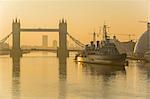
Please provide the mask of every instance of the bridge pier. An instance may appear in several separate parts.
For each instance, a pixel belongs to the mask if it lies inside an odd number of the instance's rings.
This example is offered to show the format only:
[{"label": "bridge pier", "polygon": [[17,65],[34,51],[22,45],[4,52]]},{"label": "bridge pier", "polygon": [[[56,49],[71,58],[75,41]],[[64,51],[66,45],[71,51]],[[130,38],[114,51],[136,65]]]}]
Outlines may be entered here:
[{"label": "bridge pier", "polygon": [[10,57],[22,57],[22,52],[20,46],[20,20],[15,19],[17,20],[14,21],[13,19],[12,28],[12,49],[10,55]]},{"label": "bridge pier", "polygon": [[66,20],[65,22],[63,18],[61,22],[60,20],[59,27],[59,48],[57,50],[57,57],[62,58],[70,57],[69,56],[69,51],[67,49],[67,25]]}]

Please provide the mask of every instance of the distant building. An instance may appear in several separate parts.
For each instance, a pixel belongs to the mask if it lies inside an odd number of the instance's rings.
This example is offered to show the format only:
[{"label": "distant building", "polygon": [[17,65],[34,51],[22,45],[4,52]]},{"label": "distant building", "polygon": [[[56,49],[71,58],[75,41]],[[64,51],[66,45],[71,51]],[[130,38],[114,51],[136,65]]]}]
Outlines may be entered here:
[{"label": "distant building", "polygon": [[42,38],[42,47],[48,47],[48,35],[43,35]]},{"label": "distant building", "polygon": [[134,49],[135,45],[135,42],[131,41],[133,40],[126,42],[121,42],[118,40],[117,39],[115,35],[112,40],[111,38],[111,42],[114,42],[116,46],[120,53],[125,53],[129,56],[133,54]]},{"label": "distant building", "polygon": [[147,23],[147,31],[144,32],[139,38],[136,44],[134,49],[134,53],[137,54],[142,55],[143,54],[144,56],[145,52],[146,52],[150,50],[150,23]]},{"label": "distant building", "polygon": [[57,41],[55,40],[53,40],[53,48],[57,48],[58,46],[57,45]]},{"label": "distant building", "polygon": [[115,44],[118,49],[120,53],[125,53],[129,56],[133,54],[135,43],[136,42],[130,41],[126,42],[115,42]]},{"label": "distant building", "polygon": [[134,53],[139,54],[143,54],[148,51],[150,47],[149,44],[149,39],[148,39],[150,35],[150,33],[146,31],[146,32],[143,33],[138,40],[134,49]]}]

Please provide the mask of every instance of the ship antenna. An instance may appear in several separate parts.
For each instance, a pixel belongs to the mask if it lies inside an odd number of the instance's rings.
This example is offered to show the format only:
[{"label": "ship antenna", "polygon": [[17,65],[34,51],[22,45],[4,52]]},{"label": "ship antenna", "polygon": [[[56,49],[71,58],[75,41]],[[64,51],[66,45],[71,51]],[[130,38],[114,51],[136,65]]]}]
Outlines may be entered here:
[{"label": "ship antenna", "polygon": [[96,35],[95,30],[94,28],[93,39],[94,44],[96,41]]},{"label": "ship antenna", "polygon": [[99,27],[99,32],[97,34],[97,38],[98,36],[100,41],[101,30],[101,27]]},{"label": "ship antenna", "polygon": [[103,40],[107,40],[107,32],[106,28],[107,28],[105,24],[104,23],[103,30]]}]

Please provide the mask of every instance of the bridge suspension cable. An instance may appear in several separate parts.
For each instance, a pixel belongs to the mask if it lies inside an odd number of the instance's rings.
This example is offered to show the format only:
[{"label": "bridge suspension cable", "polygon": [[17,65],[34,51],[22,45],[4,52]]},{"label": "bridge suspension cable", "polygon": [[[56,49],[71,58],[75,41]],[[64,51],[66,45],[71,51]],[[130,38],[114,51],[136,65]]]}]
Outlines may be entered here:
[{"label": "bridge suspension cable", "polygon": [[1,40],[0,39],[0,43],[3,43],[11,36],[12,32],[9,34]]},{"label": "bridge suspension cable", "polygon": [[78,40],[76,39],[68,33],[66,34],[78,45],[83,48],[86,46]]}]

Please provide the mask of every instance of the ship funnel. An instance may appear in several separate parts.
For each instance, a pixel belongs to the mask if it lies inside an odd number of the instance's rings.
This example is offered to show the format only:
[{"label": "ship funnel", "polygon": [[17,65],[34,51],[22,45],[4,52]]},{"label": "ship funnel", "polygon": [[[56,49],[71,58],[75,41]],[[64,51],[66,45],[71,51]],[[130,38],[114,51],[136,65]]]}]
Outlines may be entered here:
[{"label": "ship funnel", "polygon": [[94,42],[92,41],[90,42],[91,46],[94,45]]},{"label": "ship funnel", "polygon": [[97,48],[101,47],[100,46],[99,41],[97,41],[96,44],[97,44]]},{"label": "ship funnel", "polygon": [[91,48],[94,49],[95,47],[95,45],[93,41],[91,41],[90,44],[91,44]]}]

